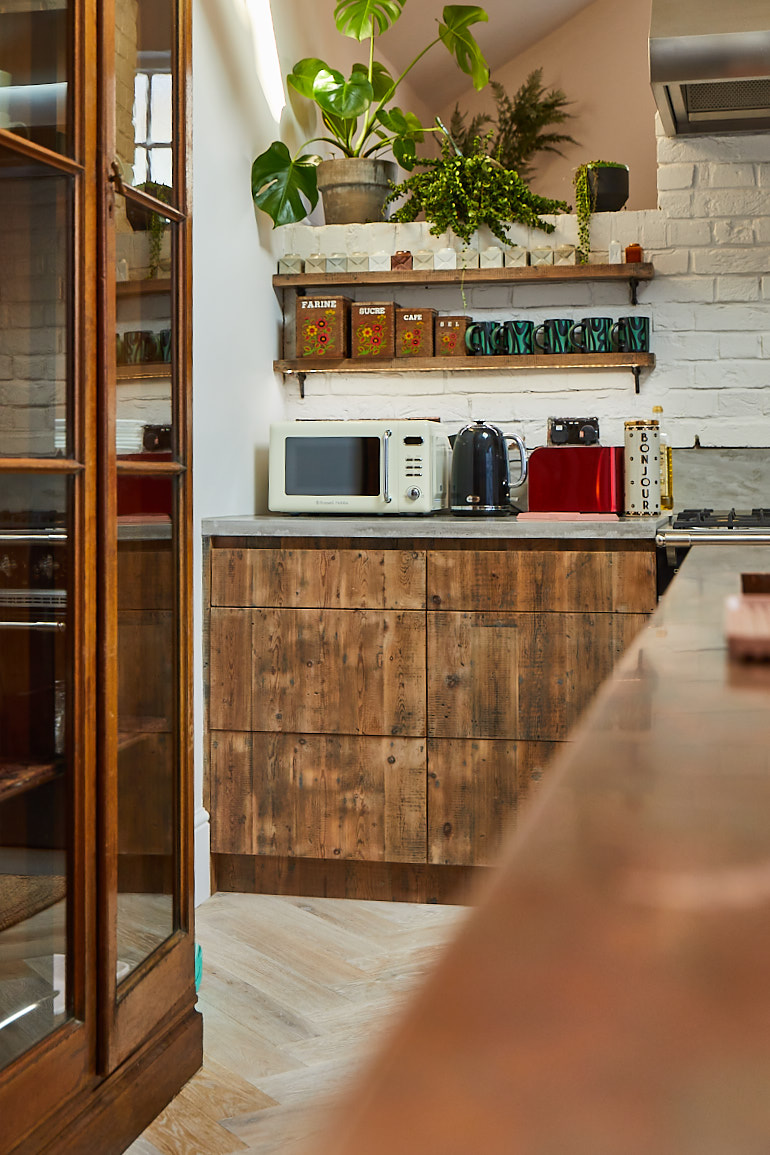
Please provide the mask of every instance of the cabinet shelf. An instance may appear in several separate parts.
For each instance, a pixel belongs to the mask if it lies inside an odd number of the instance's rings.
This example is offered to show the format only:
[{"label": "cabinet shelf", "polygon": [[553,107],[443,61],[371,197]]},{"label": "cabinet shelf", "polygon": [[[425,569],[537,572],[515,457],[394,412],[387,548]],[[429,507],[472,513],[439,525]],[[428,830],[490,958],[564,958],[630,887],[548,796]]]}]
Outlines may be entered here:
[{"label": "cabinet shelf", "polygon": [[154,379],[171,378],[171,362],[140,362],[127,365],[118,365],[116,377],[118,381],[123,381],[150,378]]},{"label": "cabinet shelf", "polygon": [[62,764],[57,761],[31,761],[22,763],[0,762],[0,801],[5,801],[14,796],[36,788],[52,780],[62,772]]},{"label": "cabinet shelf", "polygon": [[652,369],[655,365],[654,353],[630,353],[503,355],[490,356],[398,358],[375,362],[370,360],[345,358],[323,360],[311,358],[277,360],[273,362],[274,370],[285,375],[296,375],[300,380],[300,390],[304,397],[304,377],[310,373],[364,373],[475,372],[507,372],[562,369],[628,369],[635,375],[635,392],[639,392],[639,375],[642,369]]},{"label": "cabinet shelf", "polygon": [[171,289],[171,281],[168,277],[130,281],[116,281],[116,294],[118,298],[132,297],[149,294],[170,293]]}]

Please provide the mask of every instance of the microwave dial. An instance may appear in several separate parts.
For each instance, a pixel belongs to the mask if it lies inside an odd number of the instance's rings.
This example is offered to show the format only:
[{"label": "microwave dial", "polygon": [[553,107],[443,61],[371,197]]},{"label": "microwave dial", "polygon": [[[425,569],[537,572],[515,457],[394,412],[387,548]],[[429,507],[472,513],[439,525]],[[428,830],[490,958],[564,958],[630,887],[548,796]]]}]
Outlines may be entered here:
[{"label": "microwave dial", "polygon": [[413,486],[407,490],[406,495],[409,499],[417,501],[422,495],[421,491],[417,486]]}]

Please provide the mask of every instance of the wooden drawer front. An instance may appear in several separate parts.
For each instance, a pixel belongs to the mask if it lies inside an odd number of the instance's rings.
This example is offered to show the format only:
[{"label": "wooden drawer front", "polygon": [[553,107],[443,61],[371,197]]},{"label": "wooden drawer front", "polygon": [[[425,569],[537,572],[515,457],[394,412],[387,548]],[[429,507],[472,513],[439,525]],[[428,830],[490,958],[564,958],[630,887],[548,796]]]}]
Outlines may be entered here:
[{"label": "wooden drawer front", "polygon": [[655,551],[651,546],[649,551],[608,551],[604,552],[544,550],[530,551],[430,551],[428,559],[428,605],[430,609],[481,611],[513,610],[526,611],[652,613],[656,603]]},{"label": "wooden drawer front", "polygon": [[504,830],[514,819],[519,807],[527,796],[536,790],[547,764],[561,743],[431,739],[428,746],[428,861],[433,864],[488,865],[496,860]]},{"label": "wooden drawer front", "polygon": [[211,551],[212,605],[298,608],[425,609],[426,552],[375,550],[334,550],[238,549],[216,548]]},{"label": "wooden drawer front", "polygon": [[628,644],[647,620],[645,615],[607,614],[547,614],[435,613],[428,616],[428,732],[431,736],[508,738],[551,741],[563,739]]},{"label": "wooden drawer front", "polygon": [[332,733],[424,736],[425,732],[425,619],[423,613],[319,610],[217,610],[211,614],[211,728],[280,731],[296,733]]},{"label": "wooden drawer front", "polygon": [[426,758],[424,741],[407,739],[300,736],[292,734],[251,734],[219,732],[212,734],[211,751],[212,785],[212,853],[223,853],[404,862],[426,862]]}]

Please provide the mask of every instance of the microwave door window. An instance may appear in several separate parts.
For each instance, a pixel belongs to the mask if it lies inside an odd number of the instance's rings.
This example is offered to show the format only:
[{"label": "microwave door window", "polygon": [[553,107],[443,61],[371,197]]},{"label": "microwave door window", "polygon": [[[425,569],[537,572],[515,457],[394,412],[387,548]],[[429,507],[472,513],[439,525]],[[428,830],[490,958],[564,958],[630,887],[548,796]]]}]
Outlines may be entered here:
[{"label": "microwave door window", "polygon": [[285,440],[285,491],[287,495],[314,496],[379,496],[381,489],[381,476],[380,459],[381,443],[379,438],[362,436],[320,437],[290,437]]}]

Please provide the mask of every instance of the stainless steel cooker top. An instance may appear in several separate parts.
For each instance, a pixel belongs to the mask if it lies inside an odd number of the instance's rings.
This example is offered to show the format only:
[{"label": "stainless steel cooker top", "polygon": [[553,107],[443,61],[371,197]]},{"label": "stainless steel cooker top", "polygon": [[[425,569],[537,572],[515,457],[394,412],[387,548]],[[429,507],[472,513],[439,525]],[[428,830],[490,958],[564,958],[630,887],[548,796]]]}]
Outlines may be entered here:
[{"label": "stainless steel cooker top", "polygon": [[695,544],[770,544],[770,509],[756,508],[749,510],[716,510],[706,508],[684,510],[673,516],[670,526],[662,528],[657,535],[657,544],[665,546],[687,546]]}]

